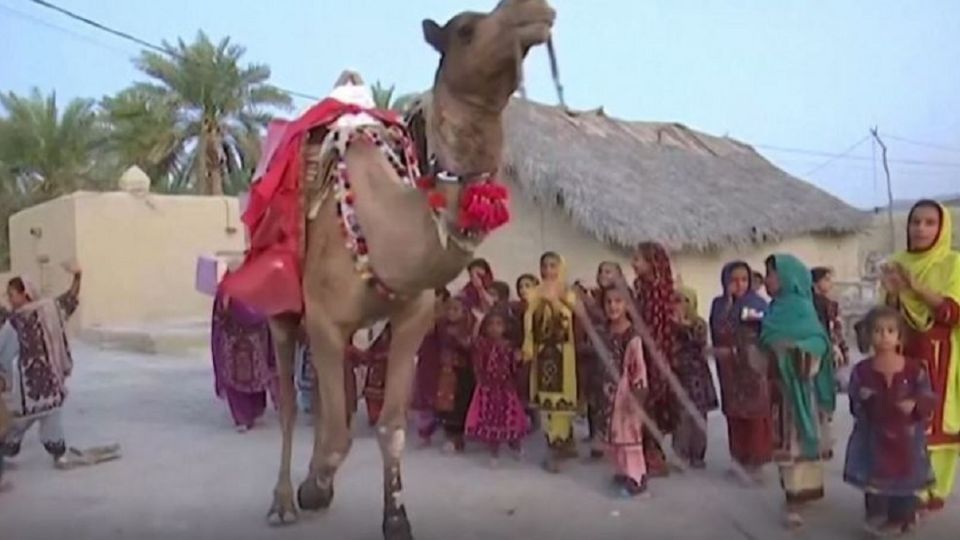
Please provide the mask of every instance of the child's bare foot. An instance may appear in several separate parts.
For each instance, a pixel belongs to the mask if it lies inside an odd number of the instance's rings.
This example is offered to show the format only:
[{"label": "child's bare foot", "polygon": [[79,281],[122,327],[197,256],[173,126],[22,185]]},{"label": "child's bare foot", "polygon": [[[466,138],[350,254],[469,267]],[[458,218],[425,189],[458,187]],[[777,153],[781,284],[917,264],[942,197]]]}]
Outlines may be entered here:
[{"label": "child's bare foot", "polygon": [[788,510],[785,515],[785,519],[784,523],[786,528],[793,530],[798,529],[803,527],[804,521],[800,514],[795,511]]}]

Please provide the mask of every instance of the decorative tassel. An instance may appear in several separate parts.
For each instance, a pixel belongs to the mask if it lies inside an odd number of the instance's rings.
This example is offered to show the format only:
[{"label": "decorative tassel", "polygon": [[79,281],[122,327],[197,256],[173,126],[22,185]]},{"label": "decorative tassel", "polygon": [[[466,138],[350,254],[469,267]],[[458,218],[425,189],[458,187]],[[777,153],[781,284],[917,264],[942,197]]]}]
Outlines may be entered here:
[{"label": "decorative tassel", "polygon": [[509,196],[507,187],[491,180],[485,182],[468,185],[463,194],[461,200],[458,225],[463,229],[482,233],[487,233],[500,227],[508,222],[510,218],[508,206]]},{"label": "decorative tassel", "polygon": [[430,207],[435,211],[440,211],[446,208],[447,204],[447,200],[446,196],[442,193],[438,191],[431,191],[428,196],[428,202]]}]

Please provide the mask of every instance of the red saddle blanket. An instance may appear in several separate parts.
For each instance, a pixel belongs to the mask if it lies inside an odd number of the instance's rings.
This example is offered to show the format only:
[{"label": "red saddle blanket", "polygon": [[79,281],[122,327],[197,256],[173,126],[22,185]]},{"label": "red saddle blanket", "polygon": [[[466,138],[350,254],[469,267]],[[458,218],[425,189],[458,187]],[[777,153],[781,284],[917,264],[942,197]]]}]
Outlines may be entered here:
[{"label": "red saddle blanket", "polygon": [[220,286],[225,294],[237,299],[268,316],[284,313],[303,313],[302,278],[302,259],[305,225],[305,217],[301,193],[302,163],[300,156],[306,135],[314,129],[326,129],[344,115],[365,112],[387,125],[402,125],[400,117],[394,112],[368,109],[327,98],[312,107],[297,119],[288,123],[279,122],[272,125],[257,172],[262,174],[251,187],[249,204],[241,219],[249,230],[250,245],[243,264],[225,277]]}]

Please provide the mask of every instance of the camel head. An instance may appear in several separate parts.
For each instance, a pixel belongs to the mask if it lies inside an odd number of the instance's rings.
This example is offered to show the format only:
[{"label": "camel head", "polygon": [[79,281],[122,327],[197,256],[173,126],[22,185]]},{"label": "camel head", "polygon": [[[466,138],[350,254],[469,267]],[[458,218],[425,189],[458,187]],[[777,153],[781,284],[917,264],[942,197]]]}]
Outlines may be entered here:
[{"label": "camel head", "polygon": [[[461,223],[471,220],[459,212],[479,193],[476,179],[496,173],[500,170],[504,141],[503,112],[520,83],[522,62],[531,47],[549,42],[556,13],[545,0],[502,0],[491,13],[464,12],[455,16],[442,26],[431,20],[424,20],[423,25],[424,38],[441,56],[434,83],[430,111],[426,119],[430,153],[440,170],[451,172],[458,182],[444,182],[440,189],[446,198],[448,215]],[[465,226],[477,240],[477,230]]]},{"label": "camel head", "polygon": [[522,61],[531,47],[545,43],[549,40],[556,13],[545,0],[502,0],[491,13],[464,12],[455,16],[442,26],[430,19],[423,21],[424,39],[442,56],[435,84],[464,101],[491,111],[501,111],[519,86]]}]

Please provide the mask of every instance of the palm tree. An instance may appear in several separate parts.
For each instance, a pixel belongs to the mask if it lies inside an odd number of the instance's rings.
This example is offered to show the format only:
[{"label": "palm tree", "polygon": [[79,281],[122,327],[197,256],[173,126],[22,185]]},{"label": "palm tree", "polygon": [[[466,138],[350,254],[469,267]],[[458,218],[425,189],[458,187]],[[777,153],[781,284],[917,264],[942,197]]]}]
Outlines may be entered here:
[{"label": "palm tree", "polygon": [[[215,45],[203,32],[199,32],[195,41],[188,45],[180,38],[175,45],[163,42],[166,54],[143,51],[134,64],[153,80],[148,83],[138,83],[123,96],[124,103],[105,104],[107,109],[122,112],[127,105],[139,110],[143,117],[162,126],[163,131],[146,135],[138,143],[124,143],[128,148],[140,152],[138,159],[157,167],[155,174],[172,176],[171,185],[175,188],[191,188],[204,194],[221,194],[225,191],[236,191],[240,186],[230,185],[255,166],[261,132],[271,117],[270,108],[289,108],[292,100],[286,93],[266,83],[270,76],[270,67],[260,64],[239,65],[246,49],[225,38]],[[122,123],[116,129],[118,139],[135,129]],[[135,115],[126,117],[132,123]]]},{"label": "palm tree", "polygon": [[80,189],[100,187],[105,179],[97,174],[97,156],[106,141],[104,127],[97,115],[92,100],[74,99],[61,111],[58,107],[55,93],[45,97],[36,87],[27,97],[12,93],[0,94],[0,104],[5,114],[0,120],[0,163],[3,169],[0,180],[5,185],[3,195],[14,194],[27,204],[32,204]]},{"label": "palm tree", "polygon": [[110,129],[109,156],[119,168],[137,164],[151,179],[154,190],[164,192],[178,191],[179,186],[171,182],[183,179],[180,168],[182,144],[185,137],[178,122],[178,113],[166,101],[155,98],[150,94],[137,87],[124,90],[113,97],[105,97],[101,102],[102,114]]},{"label": "palm tree", "polygon": [[376,81],[371,87],[374,101],[376,107],[383,110],[392,110],[401,114],[405,112],[407,107],[417,98],[419,94],[411,93],[400,95],[395,97],[395,84],[388,87],[383,86],[380,81]]},{"label": "palm tree", "polygon": [[0,268],[9,265],[8,238],[8,219],[14,213],[26,207],[79,189],[100,187],[105,176],[99,174],[97,157],[104,143],[104,131],[90,100],[73,99],[61,112],[54,93],[46,96],[35,88],[28,96],[20,96],[13,93],[0,94],[0,106],[4,112],[0,119]]}]

